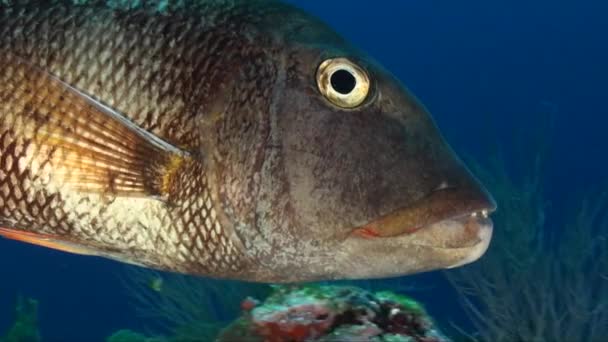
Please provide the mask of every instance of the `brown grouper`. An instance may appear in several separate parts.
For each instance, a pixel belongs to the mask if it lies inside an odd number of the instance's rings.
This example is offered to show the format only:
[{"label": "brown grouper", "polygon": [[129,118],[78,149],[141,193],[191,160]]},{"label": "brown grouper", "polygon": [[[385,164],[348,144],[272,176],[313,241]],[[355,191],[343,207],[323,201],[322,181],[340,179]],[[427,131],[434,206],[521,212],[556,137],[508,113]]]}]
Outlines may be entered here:
[{"label": "brown grouper", "polygon": [[265,282],[291,282],[330,279],[387,277],[458,266],[474,261],[486,251],[491,237],[492,223],[488,217],[497,205],[445,142],[425,107],[391,74],[319,20],[289,5],[273,0],[130,1],[92,0],[0,1],[0,236],[79,254],[100,256],[158,269],[205,276]]}]

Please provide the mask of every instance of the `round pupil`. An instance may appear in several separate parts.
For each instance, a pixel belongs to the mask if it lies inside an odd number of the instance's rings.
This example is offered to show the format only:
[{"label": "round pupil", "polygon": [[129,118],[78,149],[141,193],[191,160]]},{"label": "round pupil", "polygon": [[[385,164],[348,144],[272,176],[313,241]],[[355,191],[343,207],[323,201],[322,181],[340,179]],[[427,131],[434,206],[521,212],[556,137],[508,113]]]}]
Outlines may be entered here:
[{"label": "round pupil", "polygon": [[346,95],[350,93],[355,89],[356,85],[356,80],[352,73],[346,70],[341,69],[334,72],[331,76],[331,84],[334,90],[341,94]]}]

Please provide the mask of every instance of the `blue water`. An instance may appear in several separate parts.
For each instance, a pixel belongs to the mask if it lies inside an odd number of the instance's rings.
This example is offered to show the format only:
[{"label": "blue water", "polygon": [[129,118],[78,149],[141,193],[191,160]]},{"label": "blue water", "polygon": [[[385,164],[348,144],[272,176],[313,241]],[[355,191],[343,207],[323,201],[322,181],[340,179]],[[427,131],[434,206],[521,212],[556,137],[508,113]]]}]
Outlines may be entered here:
[{"label": "blue water", "polygon": [[[488,146],[498,144],[507,150],[523,135],[515,133],[522,129],[531,137],[538,133],[540,113],[549,106],[556,109],[549,138],[552,152],[546,176],[547,195],[554,209],[549,219],[556,222],[562,219],[558,213],[571,204],[569,200],[591,188],[606,187],[608,170],[608,23],[608,1],[548,0],[473,0],[469,1],[429,0],[324,1],[294,0],[292,2],[319,16],[394,72],[429,108],[449,142],[458,152],[483,158]],[[16,294],[22,294],[40,300],[40,328],[45,341],[101,341],[113,331],[122,328],[137,328],[144,325],[135,315],[119,277],[122,266],[111,261],[70,255],[0,239],[0,333],[10,325]],[[451,320],[465,324],[458,300],[439,272],[411,278],[430,289],[414,293],[439,320]],[[525,173],[528,165],[509,165]]]}]

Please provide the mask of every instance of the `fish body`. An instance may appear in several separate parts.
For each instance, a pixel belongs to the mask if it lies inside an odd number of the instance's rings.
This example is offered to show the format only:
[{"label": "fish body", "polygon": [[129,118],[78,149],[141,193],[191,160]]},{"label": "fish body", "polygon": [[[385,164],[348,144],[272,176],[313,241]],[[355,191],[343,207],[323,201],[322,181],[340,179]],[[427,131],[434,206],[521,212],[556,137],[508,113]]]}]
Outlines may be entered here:
[{"label": "fish body", "polygon": [[270,0],[148,1],[3,1],[0,9],[0,236],[76,253],[101,256],[163,270],[217,277],[259,281],[286,282],[321,279],[384,277],[455,266],[475,260],[487,249],[492,226],[486,214],[496,209],[492,199],[445,143],[425,108],[389,73],[318,20],[289,5]]}]

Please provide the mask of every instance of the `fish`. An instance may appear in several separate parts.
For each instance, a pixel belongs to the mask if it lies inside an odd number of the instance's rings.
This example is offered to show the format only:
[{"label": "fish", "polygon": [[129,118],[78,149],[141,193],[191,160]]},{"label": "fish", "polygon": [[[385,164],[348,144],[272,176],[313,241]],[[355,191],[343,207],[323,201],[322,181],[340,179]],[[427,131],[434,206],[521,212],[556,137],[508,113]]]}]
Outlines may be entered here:
[{"label": "fish", "polygon": [[295,283],[305,281],[393,277],[461,266],[481,258],[490,244],[493,228],[490,214],[498,208],[493,198],[447,143],[427,108],[401,82],[370,55],[350,43],[320,19],[292,5],[273,0],[210,0],[188,1],[148,0],[7,0],[0,4],[0,236],[75,254],[102,257],[158,270],[218,278],[270,283]]}]

